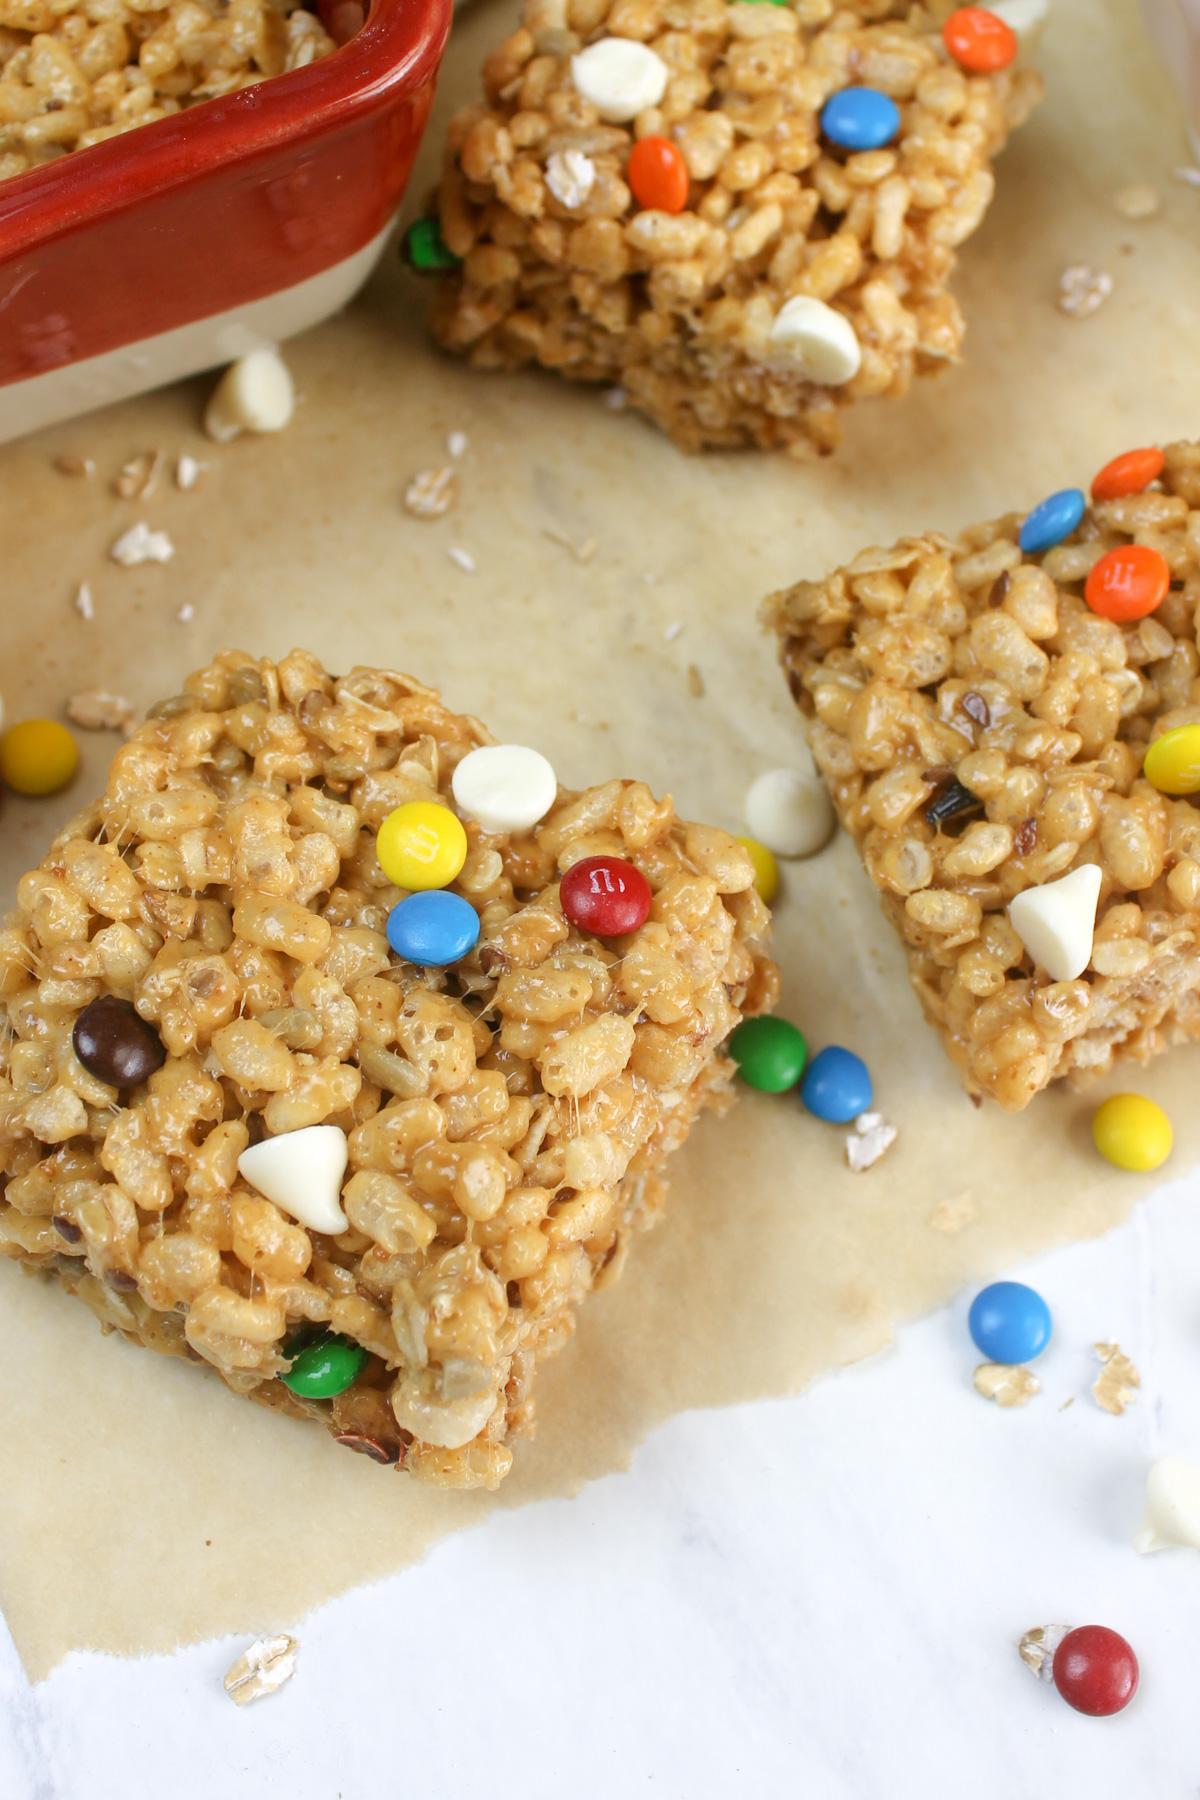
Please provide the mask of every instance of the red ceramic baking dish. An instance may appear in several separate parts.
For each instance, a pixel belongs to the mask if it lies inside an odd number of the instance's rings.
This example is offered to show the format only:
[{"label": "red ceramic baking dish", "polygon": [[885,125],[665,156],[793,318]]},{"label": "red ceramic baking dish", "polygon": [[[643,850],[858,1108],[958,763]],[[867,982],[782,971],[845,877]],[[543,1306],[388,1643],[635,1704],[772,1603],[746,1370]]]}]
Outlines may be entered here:
[{"label": "red ceramic baking dish", "polygon": [[372,271],[405,187],[428,115],[450,23],[452,0],[374,0],[365,24],[349,42],[322,60],[129,132],[0,183],[0,441],[220,363],[302,331],[345,304]]}]

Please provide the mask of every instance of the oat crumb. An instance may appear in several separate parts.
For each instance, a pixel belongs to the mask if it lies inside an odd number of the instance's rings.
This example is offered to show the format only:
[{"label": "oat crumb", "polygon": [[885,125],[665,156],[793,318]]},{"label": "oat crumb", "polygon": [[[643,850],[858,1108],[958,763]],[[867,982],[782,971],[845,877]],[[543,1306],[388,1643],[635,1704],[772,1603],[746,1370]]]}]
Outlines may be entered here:
[{"label": "oat crumb", "polygon": [[91,478],[95,473],[95,463],[92,459],[64,453],[55,458],[54,466],[60,473],[74,478],[85,479]]},{"label": "oat crumb", "polygon": [[189,623],[195,618],[194,607],[191,603],[184,603],[177,611],[175,616],[177,620],[182,623]]},{"label": "oat crumb", "polygon": [[1161,199],[1156,189],[1148,183],[1134,182],[1123,185],[1114,193],[1113,200],[1117,211],[1124,217],[1131,220],[1139,220],[1155,216],[1161,209]]},{"label": "oat crumb", "polygon": [[447,440],[447,452],[452,459],[460,459],[467,453],[469,442],[467,434],[460,430],[449,432]]},{"label": "oat crumb", "polygon": [[74,723],[87,730],[119,730],[128,736],[133,728],[135,709],[127,698],[99,689],[79,691],[68,698],[65,707],[67,717]]},{"label": "oat crumb", "polygon": [[897,1138],[897,1129],[885,1120],[880,1113],[866,1112],[856,1117],[854,1132],[847,1136],[845,1143],[846,1162],[853,1172],[862,1172],[873,1166]]},{"label": "oat crumb", "polygon": [[176,487],[183,491],[189,491],[195,486],[201,474],[206,470],[208,465],[197,460],[187,453],[182,453],[177,460],[175,474]]},{"label": "oat crumb", "polygon": [[675,641],[681,633],[683,629],[683,620],[676,620],[667,626],[663,633],[664,641],[669,643]]},{"label": "oat crumb", "polygon": [[76,610],[85,621],[90,621],[94,619],[95,613],[93,597],[89,586],[86,582],[80,584],[73,604]]},{"label": "oat crumb", "polygon": [[116,492],[120,497],[130,499],[145,499],[150,497],[155,490],[165,460],[164,451],[156,449],[138,454],[124,465],[114,484]]},{"label": "oat crumb", "polygon": [[425,520],[432,520],[445,515],[455,503],[458,495],[458,478],[455,471],[447,466],[437,469],[427,469],[420,472],[410,481],[405,491],[404,500],[405,509],[413,516]]},{"label": "oat crumb", "polygon": [[983,1397],[991,1399],[1004,1408],[1022,1406],[1041,1389],[1041,1381],[1028,1369],[1019,1365],[1008,1365],[985,1361],[974,1370],[973,1383],[976,1389]]},{"label": "oat crumb", "polygon": [[127,530],[113,545],[110,551],[111,558],[126,568],[149,562],[168,563],[175,553],[174,546],[166,532],[152,531],[144,521],[139,521]]},{"label": "oat crumb", "polygon": [[223,1678],[224,1689],[236,1705],[241,1706],[275,1691],[294,1675],[297,1640],[286,1634],[256,1640],[231,1666]]},{"label": "oat crumb", "polygon": [[1049,1683],[1053,1682],[1053,1661],[1056,1650],[1071,1628],[1061,1624],[1050,1624],[1045,1626],[1032,1628],[1023,1635],[1018,1644],[1018,1651],[1023,1661],[1038,1678]]},{"label": "oat crumb", "polygon": [[978,1214],[978,1207],[970,1190],[965,1190],[960,1194],[941,1203],[930,1216],[929,1223],[932,1228],[948,1236],[955,1236],[974,1221]]},{"label": "oat crumb", "polygon": [[689,694],[693,697],[698,699],[705,696],[706,689],[703,677],[698,667],[694,664],[689,664],[687,670],[687,685]]},{"label": "oat crumb", "polygon": [[616,386],[605,391],[603,395],[603,403],[607,409],[616,412],[624,411],[628,404],[628,393],[622,386]]},{"label": "oat crumb", "polygon": [[476,561],[469,551],[459,546],[451,546],[448,551],[449,558],[464,572],[472,574],[476,572]]},{"label": "oat crumb", "polygon": [[1136,1398],[1136,1391],[1140,1386],[1140,1375],[1136,1367],[1115,1342],[1109,1343],[1100,1342],[1093,1346],[1103,1366],[1100,1374],[1091,1389],[1099,1407],[1115,1416],[1120,1416]]},{"label": "oat crumb", "polygon": [[1113,291],[1112,275],[1085,265],[1072,265],[1063,271],[1059,284],[1058,307],[1063,313],[1076,318],[1083,318],[1095,313]]}]

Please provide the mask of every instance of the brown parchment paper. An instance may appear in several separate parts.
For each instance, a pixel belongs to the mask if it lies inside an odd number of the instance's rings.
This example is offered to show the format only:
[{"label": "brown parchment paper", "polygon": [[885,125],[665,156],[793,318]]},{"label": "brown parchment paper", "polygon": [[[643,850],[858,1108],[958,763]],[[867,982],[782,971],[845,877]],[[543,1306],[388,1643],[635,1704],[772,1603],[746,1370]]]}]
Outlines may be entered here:
[{"label": "brown parchment paper", "polygon": [[[755,616],[766,591],[912,529],[980,520],[1078,481],[1126,446],[1200,432],[1200,195],[1170,178],[1187,153],[1174,97],[1143,36],[1132,0],[1055,0],[1041,55],[1050,97],[1001,162],[998,201],[960,270],[970,362],[898,403],[861,406],[838,458],[816,468],[750,455],[687,460],[641,422],[547,376],[484,377],[434,355],[421,332],[424,293],[389,260],[361,303],[288,349],[304,402],[286,435],[216,448],[198,434],[203,381],[114,409],[0,451],[1,682],[11,717],[57,710],[73,688],[102,684],[148,705],[225,643],[276,656],[304,643],[339,671],[357,660],[411,669],[506,738],[538,744],[572,785],[628,773],[674,793],[683,813],[740,828],[742,796],[754,775],[797,756],[801,729]],[[819,1044],[849,1042],[866,1056],[900,1141],[871,1173],[852,1177],[842,1163],[842,1133],[808,1118],[795,1100],[748,1095],[725,1122],[705,1120],[675,1164],[666,1222],[634,1251],[620,1287],[586,1302],[575,1342],[540,1376],[540,1428],[498,1496],[435,1494],[336,1448],[325,1435],[236,1400],[204,1373],[101,1336],[86,1308],[6,1264],[0,1270],[6,1372],[0,1384],[0,1602],[30,1675],[40,1678],[73,1647],[132,1653],[292,1622],[316,1602],[410,1562],[447,1531],[624,1466],[646,1432],[677,1410],[799,1391],[819,1373],[883,1347],[895,1325],[1045,1245],[1111,1228],[1153,1181],[1113,1172],[1089,1148],[1094,1100],[1053,1092],[1016,1119],[969,1105],[918,1012],[901,956],[849,845],[840,839],[813,862],[788,866],[775,917],[786,1012]],[[98,787],[113,738],[91,738],[75,789],[47,803],[5,798],[0,816],[3,892],[38,858],[53,827]],[[1154,1091],[1174,1117],[1177,1173],[1200,1155],[1200,1052],[1184,1051],[1112,1084]],[[211,465],[195,491],[119,502],[109,483],[126,457],[157,445]],[[443,461],[448,430],[470,434],[458,509],[434,525],[404,515],[399,494],[412,473]],[[507,6],[481,3],[454,33],[439,114],[470,96],[483,51],[507,26]],[[1116,287],[1104,309],[1082,323],[1055,311],[1058,274],[1073,261],[1109,269]],[[117,569],[105,556],[117,534],[139,516],[170,531],[178,552],[168,568]],[[1135,226],[1112,207],[1113,190],[1134,178],[1160,186],[1163,215]],[[95,457],[98,478],[72,482],[50,466],[60,450]],[[97,616],[87,625],[70,608],[77,582],[91,583]],[[456,568],[449,547],[468,549],[478,573]],[[441,132],[434,126],[423,165],[429,180]],[[563,547],[596,538],[590,561]]]}]

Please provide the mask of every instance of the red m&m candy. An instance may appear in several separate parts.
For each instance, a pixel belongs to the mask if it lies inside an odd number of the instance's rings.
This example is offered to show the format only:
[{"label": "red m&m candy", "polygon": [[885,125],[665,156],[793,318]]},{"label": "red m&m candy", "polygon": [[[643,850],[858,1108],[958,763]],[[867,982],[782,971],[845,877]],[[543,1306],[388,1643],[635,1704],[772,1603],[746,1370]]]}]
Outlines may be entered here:
[{"label": "red m&m candy", "polygon": [[1113,459],[1100,470],[1091,484],[1091,494],[1094,501],[1101,502],[1114,500],[1140,494],[1161,475],[1165,466],[1165,454],[1158,448],[1150,447],[1126,452]]},{"label": "red m&m candy", "polygon": [[610,855],[588,857],[573,865],[561,879],[560,896],[564,914],[570,923],[582,931],[601,937],[624,936],[637,930],[645,923],[651,908],[652,894],[645,876],[631,863]]},{"label": "red m&m candy", "polygon": [[1092,1716],[1107,1716],[1122,1710],[1133,1698],[1139,1683],[1139,1666],[1132,1648],[1121,1635],[1103,1626],[1089,1625],[1074,1629],[1063,1638],[1054,1655],[1053,1678],[1060,1695],[1076,1710]]},{"label": "red m&m candy", "polygon": [[965,6],[954,11],[946,21],[941,32],[948,52],[961,67],[972,73],[996,73],[1011,64],[1017,55],[1018,45],[1016,35],[1005,21],[983,7]]},{"label": "red m&m candy", "polygon": [[686,207],[689,189],[689,173],[681,151],[671,142],[662,136],[648,136],[635,143],[628,159],[627,176],[630,188],[641,207],[676,214]]},{"label": "red m&m candy", "polygon": [[1085,586],[1085,602],[1094,613],[1118,623],[1126,623],[1141,619],[1154,611],[1166,596],[1170,583],[1170,569],[1162,554],[1150,546],[1130,544],[1112,549],[1100,557],[1089,572]]}]

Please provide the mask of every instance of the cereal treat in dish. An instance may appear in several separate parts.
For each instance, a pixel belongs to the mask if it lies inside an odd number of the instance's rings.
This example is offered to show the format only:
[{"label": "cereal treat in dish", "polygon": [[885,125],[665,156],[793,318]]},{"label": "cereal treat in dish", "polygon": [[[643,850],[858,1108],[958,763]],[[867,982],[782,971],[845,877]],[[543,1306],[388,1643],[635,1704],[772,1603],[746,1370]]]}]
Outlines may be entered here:
[{"label": "cereal treat in dish", "polygon": [[1012,1112],[1059,1076],[1080,1084],[1125,1056],[1139,1060],[1200,1030],[1200,674],[1196,610],[1200,592],[1200,444],[1127,452],[1097,474],[1090,491],[1061,490],[1023,517],[1014,513],[950,539],[932,533],[864,553],[823,581],[803,581],[768,601],[784,666],[839,813],[905,944],[915,989],[972,1096],[991,1095]]},{"label": "cereal treat in dish", "polygon": [[200,101],[216,98],[320,59],[337,47],[319,19],[295,0],[175,0],[169,7],[141,0],[0,0],[0,180],[177,112]]},{"label": "cereal treat in dish", "polygon": [[617,1277],[631,1232],[653,1221],[664,1201],[663,1165],[702,1108],[727,1104],[733,1067],[721,1046],[742,1015],[772,1003],[778,976],[764,949],[768,920],[744,849],[722,830],[683,822],[641,782],[620,779],[568,793],[536,751],[501,745],[410,676],[363,667],[336,679],[300,650],[275,663],[228,650],[157,707],[114,758],[104,796],[75,818],[23,880],[0,940],[0,995],[8,1027],[0,1056],[0,1250],[57,1280],[130,1341],[210,1365],[236,1393],[325,1426],[340,1443],[444,1486],[496,1485],[512,1462],[511,1439],[531,1425],[533,1368],[569,1338],[580,1298]]},{"label": "cereal treat in dish", "polygon": [[461,259],[462,266],[443,278],[432,312],[436,339],[485,368],[514,368],[534,361],[577,380],[614,383],[686,449],[756,445],[807,455],[830,452],[839,440],[839,407],[861,397],[905,392],[913,376],[957,358],[964,324],[947,286],[957,248],[979,225],[994,191],[991,160],[1040,94],[1038,76],[1011,66],[1018,47],[1010,28],[978,8],[925,7],[908,0],[779,0],[526,0],[523,25],[493,51],[483,70],[486,101],[452,120],[438,200],[441,244],[424,258],[430,272]]}]

